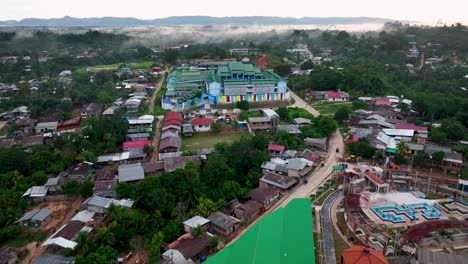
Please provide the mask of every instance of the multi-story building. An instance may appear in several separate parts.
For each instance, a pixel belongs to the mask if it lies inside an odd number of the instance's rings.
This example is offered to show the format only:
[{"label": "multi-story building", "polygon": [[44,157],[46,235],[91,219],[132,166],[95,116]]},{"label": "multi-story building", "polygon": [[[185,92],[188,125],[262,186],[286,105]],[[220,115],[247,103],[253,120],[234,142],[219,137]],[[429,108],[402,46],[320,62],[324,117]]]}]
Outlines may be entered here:
[{"label": "multi-story building", "polygon": [[208,69],[188,68],[179,68],[171,74],[168,80],[166,93],[162,103],[163,108],[168,109],[177,109],[189,107],[193,99],[198,100],[195,96],[199,90],[202,94],[202,99],[208,97],[210,103],[234,103],[240,101],[258,102],[267,101],[285,100],[289,99],[289,93],[287,87],[287,82],[273,72],[269,71],[263,71],[255,65],[232,61],[226,61],[226,62],[213,65]]},{"label": "multi-story building", "polygon": [[287,82],[273,72],[267,71],[263,71],[259,68],[251,64],[246,64],[239,62],[229,62],[228,65],[223,65],[216,68],[212,68],[206,82],[206,89],[208,94],[215,97],[215,102],[226,103],[230,103],[240,101],[247,101],[251,102],[264,101],[285,100],[289,98],[289,93],[287,93]]}]

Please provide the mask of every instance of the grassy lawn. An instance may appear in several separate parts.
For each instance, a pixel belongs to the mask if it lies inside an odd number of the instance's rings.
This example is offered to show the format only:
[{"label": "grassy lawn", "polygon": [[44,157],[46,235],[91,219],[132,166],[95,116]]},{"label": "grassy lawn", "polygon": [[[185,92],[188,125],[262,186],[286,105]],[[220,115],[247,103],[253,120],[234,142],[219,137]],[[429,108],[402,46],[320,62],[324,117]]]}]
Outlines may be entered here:
[{"label": "grassy lawn", "polygon": [[341,258],[341,252],[344,250],[348,249],[349,247],[346,242],[342,239],[334,228],[332,228],[334,242],[335,250],[335,256],[337,261],[339,262]]},{"label": "grassy lawn", "polygon": [[334,188],[330,188],[330,189],[321,195],[319,199],[315,200],[314,204],[320,206],[322,205],[324,201],[331,193],[335,191],[335,189]]},{"label": "grassy lawn", "polygon": [[90,67],[91,72],[92,71],[107,70],[114,70],[118,69],[121,64],[119,63],[115,63],[117,64],[98,65],[97,65]]},{"label": "grassy lawn", "polygon": [[248,133],[246,129],[242,129],[236,130],[230,129],[230,130],[223,128],[219,134],[215,134],[211,132],[204,132],[196,133],[191,137],[183,137],[182,142],[182,149],[185,151],[194,150],[213,147],[215,144],[225,142],[223,143],[228,143],[233,142],[239,140],[243,136],[247,135]]},{"label": "grassy lawn", "polygon": [[321,115],[334,115],[338,108],[339,108],[342,106],[349,106],[351,109],[351,104],[347,103],[322,103],[320,104],[312,104],[310,105],[318,111],[319,111]]},{"label": "grassy lawn", "polygon": [[[117,64],[98,65],[97,65],[90,67],[91,72],[92,71],[107,70],[115,70],[119,68],[122,63],[115,63]],[[145,69],[149,70],[153,64],[155,62],[151,61],[142,61],[144,62],[131,63],[127,64],[128,67],[133,68]]]}]

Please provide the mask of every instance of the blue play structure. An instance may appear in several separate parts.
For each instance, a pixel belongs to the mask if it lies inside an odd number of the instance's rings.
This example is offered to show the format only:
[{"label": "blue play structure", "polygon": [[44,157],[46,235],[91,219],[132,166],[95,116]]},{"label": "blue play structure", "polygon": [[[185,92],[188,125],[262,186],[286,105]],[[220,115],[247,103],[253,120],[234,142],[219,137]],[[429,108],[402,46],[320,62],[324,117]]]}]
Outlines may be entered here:
[{"label": "blue play structure", "polygon": [[400,207],[394,205],[380,206],[371,207],[371,210],[381,219],[385,221],[389,221],[393,223],[399,223],[406,222],[405,218],[400,215],[404,215],[411,220],[418,220],[419,218],[417,214],[418,210],[422,210],[423,217],[429,220],[432,219],[440,219],[441,212],[436,208],[434,206],[427,203],[415,203],[413,204],[404,204]]}]

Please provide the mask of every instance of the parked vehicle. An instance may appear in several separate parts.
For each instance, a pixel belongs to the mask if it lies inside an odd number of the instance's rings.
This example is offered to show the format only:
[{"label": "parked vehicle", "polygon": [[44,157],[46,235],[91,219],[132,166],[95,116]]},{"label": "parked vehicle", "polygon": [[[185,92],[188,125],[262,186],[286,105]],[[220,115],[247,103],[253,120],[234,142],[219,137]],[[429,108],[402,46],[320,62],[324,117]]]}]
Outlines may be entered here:
[{"label": "parked vehicle", "polygon": [[340,152],[339,151],[339,148],[336,148],[336,153]]}]

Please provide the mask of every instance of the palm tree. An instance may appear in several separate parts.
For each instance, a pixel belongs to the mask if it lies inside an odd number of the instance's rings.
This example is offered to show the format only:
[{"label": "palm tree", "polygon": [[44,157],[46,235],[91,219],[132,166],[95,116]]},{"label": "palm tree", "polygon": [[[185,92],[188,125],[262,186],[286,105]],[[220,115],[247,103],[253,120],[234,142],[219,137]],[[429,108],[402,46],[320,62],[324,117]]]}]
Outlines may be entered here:
[{"label": "palm tree", "polygon": [[110,223],[118,219],[118,217],[120,214],[120,208],[116,205],[112,203],[111,203],[105,215],[106,223]]},{"label": "palm tree", "polygon": [[95,242],[98,246],[110,245],[110,246],[114,245],[115,241],[115,238],[113,233],[109,231],[110,230],[106,227],[104,227],[100,229],[95,236]]},{"label": "palm tree", "polygon": [[404,141],[400,141],[397,145],[398,154],[401,156],[405,156],[409,150],[409,148],[407,144]]},{"label": "palm tree", "polygon": [[90,242],[86,233],[82,232],[80,232],[76,240],[77,244],[75,249],[79,255],[83,256],[87,255],[90,249]]}]

